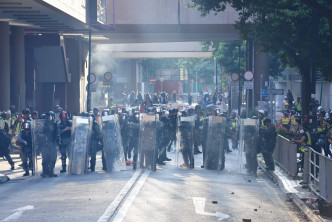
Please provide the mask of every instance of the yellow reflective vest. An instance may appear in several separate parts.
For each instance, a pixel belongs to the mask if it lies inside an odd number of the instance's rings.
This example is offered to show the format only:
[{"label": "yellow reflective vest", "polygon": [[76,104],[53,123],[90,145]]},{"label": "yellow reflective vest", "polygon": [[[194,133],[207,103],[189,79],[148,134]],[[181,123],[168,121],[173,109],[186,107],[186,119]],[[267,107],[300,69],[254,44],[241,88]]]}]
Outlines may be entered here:
[{"label": "yellow reflective vest", "polygon": [[307,140],[309,141],[305,142],[302,143],[300,148],[298,149],[302,152],[305,152],[306,150],[306,146],[311,146],[312,145],[311,142],[312,144],[311,137],[311,136],[309,132],[306,132],[307,138]]},{"label": "yellow reflective vest", "polygon": [[301,102],[299,102],[295,101],[294,104],[297,110],[298,111],[302,111],[302,107]]}]

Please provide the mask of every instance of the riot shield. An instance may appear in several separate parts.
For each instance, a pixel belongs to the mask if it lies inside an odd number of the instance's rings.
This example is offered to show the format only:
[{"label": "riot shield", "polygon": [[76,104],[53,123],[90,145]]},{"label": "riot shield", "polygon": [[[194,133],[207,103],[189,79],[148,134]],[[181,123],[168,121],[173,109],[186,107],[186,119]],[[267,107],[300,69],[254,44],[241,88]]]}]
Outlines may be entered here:
[{"label": "riot shield", "polygon": [[103,148],[104,156],[106,164],[106,168],[107,172],[111,172],[124,170],[125,168],[125,162],[123,149],[121,136],[119,122],[117,114],[115,115],[102,116],[102,128],[103,144]]},{"label": "riot shield", "polygon": [[186,117],[182,117],[180,116],[178,120],[177,132],[176,149],[176,154],[177,166],[181,167],[182,168],[194,168],[194,156],[193,139],[194,117],[192,116]]},{"label": "riot shield", "polygon": [[91,133],[92,125],[92,121],[91,117],[74,116],[72,120],[72,137],[71,135],[72,140],[69,159],[69,163],[68,170],[70,174],[83,174],[87,172],[88,168],[88,152],[90,145]]},{"label": "riot shield", "polygon": [[205,169],[218,170],[223,170],[225,165],[225,157],[223,144],[224,144],[225,135],[225,127],[226,121],[223,117],[213,116],[209,116],[208,121],[207,131],[206,146],[204,165]]},{"label": "riot shield", "polygon": [[247,173],[249,173],[256,174],[257,170],[257,144],[259,128],[259,120],[257,119],[241,119],[240,124],[239,149],[238,168],[239,173],[244,173],[246,168]]},{"label": "riot shield", "polygon": [[33,151],[32,149],[33,168],[33,172],[35,176],[40,176],[47,177],[45,176],[53,177],[53,172],[55,165],[57,157],[57,147],[55,142],[56,140],[55,136],[56,126],[52,121],[48,121],[44,119],[36,119],[31,122],[32,139]]},{"label": "riot shield", "polygon": [[143,114],[142,116],[141,114],[140,129],[140,134],[139,155],[139,162],[140,168],[151,169],[149,170],[155,171],[156,169],[157,141],[157,129],[156,125],[158,120],[158,115],[153,115]]}]

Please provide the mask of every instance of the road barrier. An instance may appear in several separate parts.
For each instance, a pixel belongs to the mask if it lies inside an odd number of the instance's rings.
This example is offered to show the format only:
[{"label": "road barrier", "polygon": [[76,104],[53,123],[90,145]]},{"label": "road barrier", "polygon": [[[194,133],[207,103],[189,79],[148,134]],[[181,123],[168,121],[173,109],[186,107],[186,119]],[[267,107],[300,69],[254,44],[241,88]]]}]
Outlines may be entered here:
[{"label": "road barrier", "polygon": [[296,176],[298,172],[297,159],[297,145],[292,143],[286,138],[280,135],[277,136],[277,141],[273,155],[274,160],[287,172],[292,176]]},{"label": "road barrier", "polygon": [[332,159],[325,156],[317,152],[311,148],[309,150],[309,182],[308,184],[311,190],[326,201],[328,202],[332,202],[332,179],[331,175],[332,169]]},{"label": "road barrier", "polygon": [[[307,184],[310,188],[312,192],[319,196],[326,201],[330,203],[332,202],[332,178],[331,174],[332,170],[332,159],[325,156],[320,153],[316,152],[314,149],[309,147],[304,154],[303,173],[303,182]],[[284,170],[291,176],[296,176],[298,172],[298,162],[297,145],[292,143],[286,138],[280,135],[277,136],[277,141],[273,156],[274,159],[279,165]]]}]

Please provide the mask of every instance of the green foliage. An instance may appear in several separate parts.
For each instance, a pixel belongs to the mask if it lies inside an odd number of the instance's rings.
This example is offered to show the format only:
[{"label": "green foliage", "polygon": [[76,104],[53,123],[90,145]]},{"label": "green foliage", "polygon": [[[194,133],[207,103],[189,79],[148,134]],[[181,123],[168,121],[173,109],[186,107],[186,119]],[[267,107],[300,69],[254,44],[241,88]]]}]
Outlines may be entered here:
[{"label": "green foliage", "polygon": [[[193,3],[190,6],[199,10],[205,15],[211,11],[217,13],[225,9],[225,5],[229,4],[238,11],[240,17],[236,24],[237,29],[239,29],[243,39],[253,38],[263,46],[263,51],[277,54],[284,66],[296,67],[304,69],[310,69],[312,58],[312,9],[302,2],[315,2],[310,0],[277,0],[273,1],[257,0],[244,1],[242,0],[215,0],[211,1],[199,0],[192,0]],[[323,75],[328,76],[332,75],[332,38],[330,34],[329,20],[325,17],[318,17],[317,56],[317,68]],[[317,2],[324,8],[332,10],[332,2],[327,0],[321,0]]]}]

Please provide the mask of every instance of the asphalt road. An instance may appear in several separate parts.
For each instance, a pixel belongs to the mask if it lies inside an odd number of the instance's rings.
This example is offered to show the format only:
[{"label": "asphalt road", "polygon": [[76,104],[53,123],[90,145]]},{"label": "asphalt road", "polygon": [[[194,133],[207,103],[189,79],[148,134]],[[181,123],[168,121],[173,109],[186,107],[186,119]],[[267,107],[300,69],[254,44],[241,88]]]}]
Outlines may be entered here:
[{"label": "asphalt road", "polygon": [[304,217],[287,198],[287,196],[260,171],[256,177],[238,173],[238,153],[234,151],[226,156],[226,169],[220,172],[200,169],[202,154],[195,155],[195,169],[189,170],[177,167],[174,152],[167,155],[174,160],[158,168],[157,172],[141,171],[136,172],[128,171],[109,173],[104,173],[100,168],[100,157],[98,157],[99,168],[95,172],[84,175],[74,175],[62,174],[56,178],[19,177],[6,183],[0,185],[0,221],[62,221],[66,222],[101,221],[149,221],[241,221],[246,218],[255,221],[305,221]]}]

